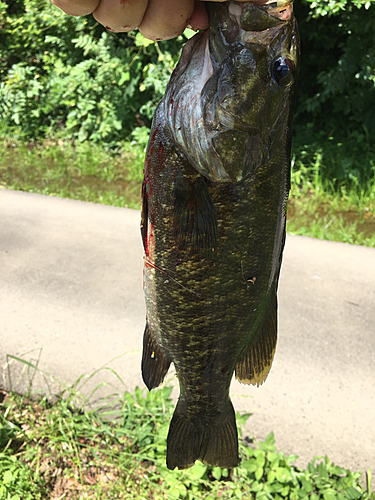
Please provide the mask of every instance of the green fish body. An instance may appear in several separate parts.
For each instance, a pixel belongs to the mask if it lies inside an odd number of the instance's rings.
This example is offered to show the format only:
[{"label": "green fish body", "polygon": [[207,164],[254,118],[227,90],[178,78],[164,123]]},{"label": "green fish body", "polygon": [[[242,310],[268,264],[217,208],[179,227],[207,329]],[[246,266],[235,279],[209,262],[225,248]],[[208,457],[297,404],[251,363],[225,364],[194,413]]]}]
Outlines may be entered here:
[{"label": "green fish body", "polygon": [[277,339],[277,288],[285,237],[286,206],[290,181],[291,127],[298,60],[298,33],[294,18],[280,19],[270,14],[266,7],[231,1],[208,6],[211,28],[188,41],[155,114],[144,169],[141,230],[144,247],[144,286],[147,310],[142,359],[142,376],[149,390],[163,382],[171,362],[174,363],[180,386],[180,394],[170,426],[167,442],[167,465],[170,469],[191,467],[197,459],[212,466],[233,467],[238,464],[238,441],[234,410],[228,393],[234,371],[239,382],[259,385],[266,379],[272,363]]}]

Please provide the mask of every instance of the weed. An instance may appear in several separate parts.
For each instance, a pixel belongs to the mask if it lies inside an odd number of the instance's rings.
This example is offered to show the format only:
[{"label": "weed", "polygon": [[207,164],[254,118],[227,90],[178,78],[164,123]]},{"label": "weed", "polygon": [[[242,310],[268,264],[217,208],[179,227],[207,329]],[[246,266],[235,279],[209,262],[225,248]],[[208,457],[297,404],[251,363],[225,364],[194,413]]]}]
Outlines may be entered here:
[{"label": "weed", "polygon": [[[125,142],[113,148],[85,143],[79,143],[75,146],[62,141],[28,144],[4,142],[4,153],[0,160],[0,185],[7,188],[111,205],[139,209],[144,155],[148,140],[149,130],[145,127],[138,127],[133,131],[132,142]],[[301,147],[296,149],[292,164],[292,187],[289,202],[287,232],[329,240],[375,247],[375,169],[374,179],[368,182],[365,189],[354,182],[350,185],[337,185],[324,180],[325,160],[324,151]]]},{"label": "weed", "polygon": [[295,153],[292,161],[291,194],[289,201],[287,231],[292,234],[296,234],[329,240],[375,247],[375,169],[373,179],[367,183],[366,190],[354,182],[349,186],[344,184],[336,185],[323,179],[325,155],[319,150],[314,151],[301,149]]},{"label": "weed", "polygon": [[144,145],[139,146],[135,141],[123,144],[114,149],[96,146],[89,143],[78,144],[74,148],[71,144],[61,141],[39,144],[26,144],[5,142],[3,155],[0,159],[0,186],[10,189],[19,190],[92,202],[131,208],[140,208],[140,197],[143,166]]},{"label": "weed", "polygon": [[[167,498],[172,500],[253,498],[261,499],[360,500],[375,500],[375,495],[371,491],[371,476],[369,471],[367,488],[360,486],[360,474],[333,465],[327,457],[316,457],[305,470],[292,466],[296,456],[287,456],[276,450],[274,434],[270,435],[255,448],[248,448],[240,438],[240,466],[232,470],[210,467],[198,462],[191,469],[169,471],[165,464],[166,438],[173,409],[170,387],[165,386],[158,390],[145,393],[136,387],[134,394],[127,392],[118,400],[119,406],[115,419],[108,420],[104,412],[91,411],[73,404],[77,394],[73,392],[65,399],[52,400],[46,396],[37,402],[27,397],[2,392],[4,399],[0,406],[0,500],[77,498],[115,499],[148,498],[157,500]],[[237,422],[241,438],[241,427],[250,416],[237,414]]]}]

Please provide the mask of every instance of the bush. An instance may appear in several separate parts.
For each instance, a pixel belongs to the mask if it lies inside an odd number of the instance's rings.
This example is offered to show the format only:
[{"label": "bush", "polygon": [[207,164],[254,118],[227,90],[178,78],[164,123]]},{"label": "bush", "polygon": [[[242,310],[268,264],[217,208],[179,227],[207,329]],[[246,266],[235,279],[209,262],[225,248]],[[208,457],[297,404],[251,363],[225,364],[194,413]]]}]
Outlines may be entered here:
[{"label": "bush", "polygon": [[332,181],[336,186],[343,182],[364,186],[374,178],[375,158],[375,76],[375,47],[373,42],[375,29],[375,7],[374,3],[357,0],[349,1],[322,0],[318,1],[306,0],[302,3],[296,2],[296,15],[299,21],[302,51],[297,108],[295,118],[295,151],[297,155],[307,147],[314,152],[321,151],[323,157],[321,174],[324,180]]},{"label": "bush", "polygon": [[16,138],[32,140],[58,134],[71,140],[113,143],[130,135],[135,125],[149,125],[153,110],[161,95],[178,57],[183,38],[176,43],[164,44],[162,52],[158,44],[144,39],[139,33],[135,36],[117,35],[108,32],[90,16],[74,18],[67,16],[46,0],[26,0],[13,3],[0,1],[0,24],[4,25],[0,33],[0,48],[2,55],[0,66],[1,83],[0,92],[1,131],[3,135],[12,135]]},{"label": "bush", "polygon": [[[186,37],[158,44],[144,39],[140,33],[116,34],[108,32],[90,16],[76,18],[67,16],[46,0],[0,0],[0,135],[28,141],[58,136],[71,141],[89,141],[113,146],[121,140],[130,139],[135,128],[150,127],[153,112],[162,95]],[[322,152],[322,178],[337,187],[341,184],[358,185],[363,189],[373,178],[375,159],[375,53],[373,34],[375,30],[375,3],[365,0],[303,0],[294,4],[300,27],[302,52],[299,82],[299,93],[295,119],[294,149],[298,158],[308,150]]]}]

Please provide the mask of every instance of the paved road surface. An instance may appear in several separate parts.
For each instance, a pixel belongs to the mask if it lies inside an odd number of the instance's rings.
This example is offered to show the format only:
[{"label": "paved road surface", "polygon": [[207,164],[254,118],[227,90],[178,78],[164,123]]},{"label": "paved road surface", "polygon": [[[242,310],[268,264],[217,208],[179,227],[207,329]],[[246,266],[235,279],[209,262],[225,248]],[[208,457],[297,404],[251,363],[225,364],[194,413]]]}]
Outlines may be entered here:
[{"label": "paved road surface", "polygon": [[[0,387],[9,388],[9,374],[14,391],[26,391],[31,383],[34,391],[53,392],[73,384],[82,374],[91,374],[103,366],[111,367],[123,380],[127,389],[132,390],[137,385],[144,388],[140,375],[140,357],[145,311],[142,288],[142,251],[139,233],[139,212],[131,210],[0,189],[0,368]],[[375,472],[375,249],[292,236],[288,236],[280,283],[279,341],[275,361],[266,384],[258,389],[233,382],[231,391],[236,410],[255,412],[247,424],[249,434],[261,439],[274,430],[278,449],[299,455],[298,464],[304,466],[316,455],[326,454],[338,465],[363,471],[370,467]],[[81,379],[80,386],[86,396],[103,381],[111,384],[101,388],[94,396],[125,389],[111,370],[101,370],[94,377]],[[14,356],[38,365],[43,374],[8,356]]]}]

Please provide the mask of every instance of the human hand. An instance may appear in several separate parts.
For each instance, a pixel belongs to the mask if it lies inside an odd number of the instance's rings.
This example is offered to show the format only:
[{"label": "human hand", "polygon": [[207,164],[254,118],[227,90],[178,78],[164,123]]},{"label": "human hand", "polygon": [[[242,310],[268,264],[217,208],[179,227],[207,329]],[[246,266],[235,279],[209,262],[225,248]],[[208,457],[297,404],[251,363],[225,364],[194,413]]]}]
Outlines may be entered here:
[{"label": "human hand", "polygon": [[[207,13],[203,2],[199,0],[75,0],[51,0],[51,3],[60,8],[67,14],[75,16],[86,15],[92,13],[95,19],[109,30],[115,32],[127,32],[137,28],[147,38],[153,40],[164,40],[176,37],[182,33],[188,25],[193,29],[197,30],[206,29],[209,25]],[[226,0],[206,0],[222,2]]]}]

